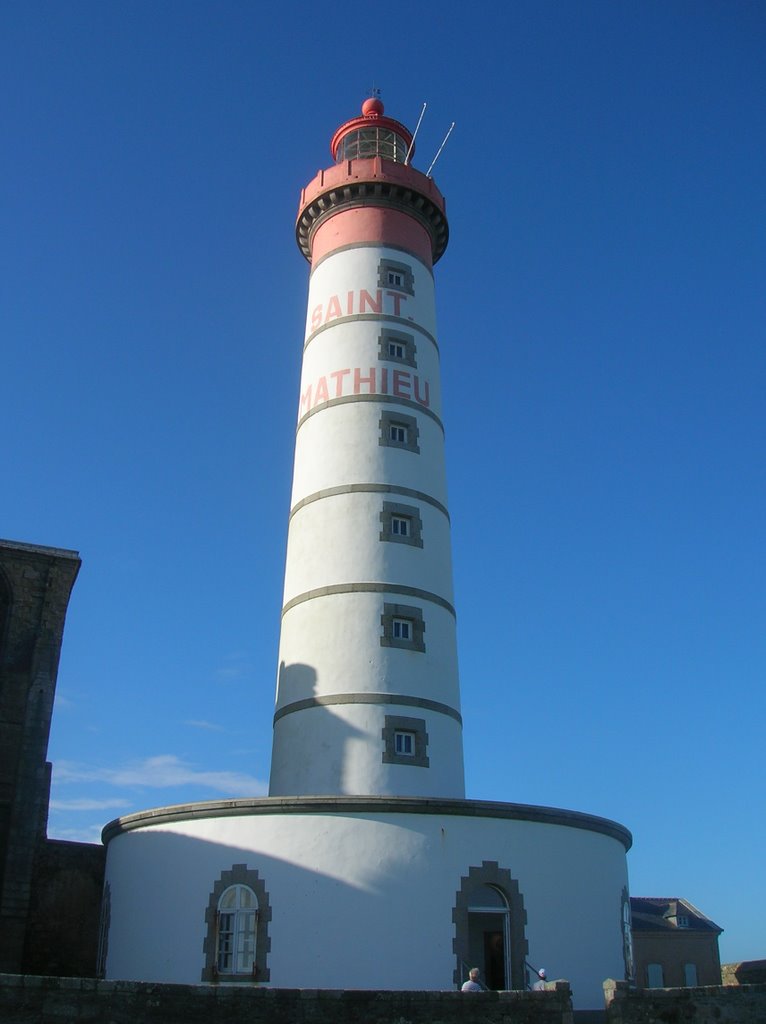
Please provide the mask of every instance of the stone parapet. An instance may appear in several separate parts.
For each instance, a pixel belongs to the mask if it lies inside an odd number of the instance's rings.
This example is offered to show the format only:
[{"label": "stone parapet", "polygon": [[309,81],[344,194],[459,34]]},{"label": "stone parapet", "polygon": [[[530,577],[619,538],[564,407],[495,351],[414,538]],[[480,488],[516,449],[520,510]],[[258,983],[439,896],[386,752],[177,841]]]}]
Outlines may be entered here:
[{"label": "stone parapet", "polygon": [[682,1021],[686,1024],[762,1024],[766,1017],[766,984],[731,986],[714,986],[693,988],[653,989],[636,990],[623,981],[606,980],[604,984],[607,1024],[654,1024],[659,1021]]},{"label": "stone parapet", "polygon": [[422,991],[306,990],[203,985],[193,986],[15,975],[0,975],[0,1019],[5,1024],[59,1024],[66,1020],[108,1021],[112,1024],[218,1024],[379,1024],[508,1024],[573,1024],[569,985],[561,982],[545,993]]}]

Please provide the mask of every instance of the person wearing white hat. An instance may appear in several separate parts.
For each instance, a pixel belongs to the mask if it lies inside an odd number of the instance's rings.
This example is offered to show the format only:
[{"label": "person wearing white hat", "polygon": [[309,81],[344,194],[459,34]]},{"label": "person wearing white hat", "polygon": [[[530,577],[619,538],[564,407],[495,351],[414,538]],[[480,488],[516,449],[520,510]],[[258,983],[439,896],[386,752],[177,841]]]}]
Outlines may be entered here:
[{"label": "person wearing white hat", "polygon": [[546,983],[546,972],[544,968],[540,968],[537,973],[538,975],[538,979],[532,986],[532,991],[544,991]]}]

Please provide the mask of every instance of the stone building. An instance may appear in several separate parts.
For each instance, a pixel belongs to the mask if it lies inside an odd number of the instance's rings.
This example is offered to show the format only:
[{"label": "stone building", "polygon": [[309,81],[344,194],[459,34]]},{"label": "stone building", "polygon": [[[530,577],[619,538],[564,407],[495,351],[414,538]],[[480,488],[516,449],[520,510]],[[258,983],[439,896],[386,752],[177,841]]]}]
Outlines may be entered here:
[{"label": "stone building", "polygon": [[95,969],[98,914],[104,870],[104,849],[99,846],[46,839],[51,771],[47,751],[64,623],[70,594],[81,564],[78,552],[9,541],[0,541],[0,972],[92,976]]},{"label": "stone building", "polygon": [[723,930],[684,898],[666,898],[630,897],[636,988],[696,987],[721,984],[721,967],[717,939]]}]

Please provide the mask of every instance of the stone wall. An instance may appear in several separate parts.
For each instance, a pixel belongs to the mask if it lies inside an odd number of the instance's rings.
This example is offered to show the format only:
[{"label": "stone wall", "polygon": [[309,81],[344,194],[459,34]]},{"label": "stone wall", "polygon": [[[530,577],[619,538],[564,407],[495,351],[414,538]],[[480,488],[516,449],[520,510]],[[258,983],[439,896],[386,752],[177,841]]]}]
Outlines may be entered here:
[{"label": "stone wall", "polygon": [[28,974],[91,978],[96,976],[99,917],[104,875],[106,849],[101,845],[49,840],[39,844],[34,870],[27,925],[22,971]]},{"label": "stone wall", "polygon": [[75,1020],[108,1021],[112,1024],[250,1024],[436,1024],[508,1024],[572,1024],[571,997],[568,984],[560,982],[544,993],[513,992],[487,993],[301,990],[202,985],[191,986],[11,975],[0,975],[0,1020],[5,1024],[55,1024]]},{"label": "stone wall", "polygon": [[639,990],[631,989],[627,982],[607,980],[604,984],[607,1024],[655,1024],[659,1022],[693,1024],[762,1024],[766,1018],[766,984],[737,986],[714,986],[698,988],[652,989]]},{"label": "stone wall", "polygon": [[0,971],[21,971],[36,851],[46,832],[51,768],[46,759],[62,636],[70,593],[81,562],[76,552],[0,540]]},{"label": "stone wall", "polygon": [[730,963],[722,966],[722,981],[724,985],[766,984],[766,959]]}]

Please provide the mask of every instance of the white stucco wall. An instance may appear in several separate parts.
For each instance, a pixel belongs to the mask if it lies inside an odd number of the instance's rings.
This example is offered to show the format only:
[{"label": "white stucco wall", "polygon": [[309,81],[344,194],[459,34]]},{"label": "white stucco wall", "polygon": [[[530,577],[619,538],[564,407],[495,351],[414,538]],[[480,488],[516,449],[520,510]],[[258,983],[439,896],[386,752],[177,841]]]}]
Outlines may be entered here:
[{"label": "white stucco wall", "polygon": [[[290,525],[288,534],[270,795],[384,794],[464,796],[462,741],[451,553],[432,274],[416,257],[380,243],[340,249],[319,263],[311,277],[295,451]],[[383,757],[386,715],[416,718],[428,734],[428,764],[392,765]],[[406,609],[399,615],[425,625],[423,636],[410,650],[390,642],[383,619],[395,605]],[[401,543],[380,534],[393,505],[420,525],[420,544]],[[382,442],[389,436],[380,419],[386,414],[416,423],[418,452]],[[381,353],[380,336],[388,328],[413,338],[415,367]],[[380,281],[381,260],[404,269],[401,289],[391,289]],[[408,706],[400,700],[387,703],[388,694],[410,699]]]},{"label": "white stucco wall", "polygon": [[455,964],[452,913],[462,878],[485,861],[495,861],[517,881],[525,905],[529,962],[546,967],[550,976],[570,979],[576,1007],[602,1007],[601,982],[607,977],[623,977],[620,906],[627,879],[625,847],[619,840],[599,832],[542,822],[448,814],[350,813],[328,814],[262,814],[177,821],[126,832],[108,842],[107,877],[111,893],[111,924],[108,949],[107,978],[197,983],[204,963],[205,913],[210,892],[222,872],[241,862],[258,872],[266,887],[271,908],[269,967],[272,987],[452,989]]}]

